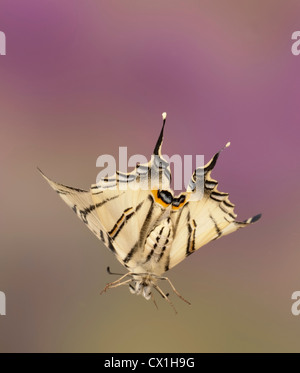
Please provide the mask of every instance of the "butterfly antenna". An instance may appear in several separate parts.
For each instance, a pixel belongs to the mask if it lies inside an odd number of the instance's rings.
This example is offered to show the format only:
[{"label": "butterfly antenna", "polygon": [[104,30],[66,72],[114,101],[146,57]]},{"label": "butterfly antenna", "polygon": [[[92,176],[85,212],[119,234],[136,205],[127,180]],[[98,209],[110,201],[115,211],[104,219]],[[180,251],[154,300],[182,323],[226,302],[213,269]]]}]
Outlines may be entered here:
[{"label": "butterfly antenna", "polygon": [[153,294],[152,293],[151,298],[152,300],[157,310],[158,310],[158,307]]},{"label": "butterfly antenna", "polygon": [[164,130],[167,114],[165,111],[163,114],[162,112],[163,124],[163,125],[158,139],[154,150],[153,154],[158,156],[161,157],[161,149],[163,140],[163,136]]},{"label": "butterfly antenna", "polygon": [[164,292],[160,289],[158,285],[154,285],[154,287],[158,292],[170,305],[173,309],[176,315],[177,313],[177,311],[173,304],[170,300],[166,294],[164,294]]},{"label": "butterfly antenna", "polygon": [[104,288],[100,293],[100,295],[107,291],[109,288],[113,288],[130,282],[131,280],[132,282],[132,278],[129,279],[122,282],[122,280],[126,278],[128,276],[132,277],[132,272],[128,272],[115,281],[112,282],[107,284],[106,285]]},{"label": "butterfly antenna", "polygon": [[121,276],[125,274],[121,273],[123,274],[119,273],[115,273],[110,271],[110,267],[108,265],[107,270],[108,274],[113,275],[121,275]]},{"label": "butterfly antenna", "polygon": [[179,298],[188,304],[191,305],[191,303],[184,298],[183,297],[176,289],[172,283],[169,279],[168,277],[160,277],[161,280],[167,280],[169,283],[172,289]]},{"label": "butterfly antenna", "polygon": [[[162,293],[158,291],[158,293],[163,297],[161,298],[165,299],[165,297],[169,297],[169,293],[163,294]],[[156,288],[156,290],[157,290],[157,289]]]}]

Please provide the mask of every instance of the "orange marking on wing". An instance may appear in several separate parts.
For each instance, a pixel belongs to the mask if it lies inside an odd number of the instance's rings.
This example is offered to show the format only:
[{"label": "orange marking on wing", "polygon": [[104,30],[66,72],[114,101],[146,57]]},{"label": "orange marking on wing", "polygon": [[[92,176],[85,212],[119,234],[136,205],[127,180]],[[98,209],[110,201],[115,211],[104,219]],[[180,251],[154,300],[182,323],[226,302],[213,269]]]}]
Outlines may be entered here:
[{"label": "orange marking on wing", "polygon": [[130,209],[124,213],[122,217],[116,225],[113,230],[113,231],[110,232],[110,235],[113,236],[123,222],[127,215],[132,212],[133,208]]},{"label": "orange marking on wing", "polygon": [[156,202],[165,208],[166,208],[170,205],[166,203],[158,196],[158,190],[151,190],[151,192],[154,197],[155,202]]}]

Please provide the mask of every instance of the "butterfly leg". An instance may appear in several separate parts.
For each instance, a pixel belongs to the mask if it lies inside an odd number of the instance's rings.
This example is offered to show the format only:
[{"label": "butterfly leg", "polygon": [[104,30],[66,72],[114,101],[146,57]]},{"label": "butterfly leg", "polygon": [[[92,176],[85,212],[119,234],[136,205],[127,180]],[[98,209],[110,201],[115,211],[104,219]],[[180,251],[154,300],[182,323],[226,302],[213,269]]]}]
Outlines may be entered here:
[{"label": "butterfly leg", "polygon": [[118,287],[119,286],[127,284],[133,280],[131,279],[127,279],[129,280],[126,280],[122,282],[120,282],[116,284],[110,286],[109,289]]},{"label": "butterfly leg", "polygon": [[171,306],[175,312],[176,315],[177,313],[177,312],[173,304],[165,293],[160,289],[158,285],[153,285],[154,287],[158,292]]},{"label": "butterfly leg", "polygon": [[191,305],[191,303],[181,296],[181,294],[177,291],[172,283],[168,277],[160,277],[161,280],[167,280],[175,293],[177,296],[188,304]]},{"label": "butterfly leg", "polygon": [[[132,272],[128,272],[117,280],[107,284],[106,285],[102,291],[101,290],[100,295],[105,292],[110,288],[112,288],[120,285],[121,284],[125,283],[125,281],[123,282],[121,282],[125,277],[133,275],[132,274]],[[133,279],[129,279],[131,280],[126,281],[126,283],[131,281]]]}]

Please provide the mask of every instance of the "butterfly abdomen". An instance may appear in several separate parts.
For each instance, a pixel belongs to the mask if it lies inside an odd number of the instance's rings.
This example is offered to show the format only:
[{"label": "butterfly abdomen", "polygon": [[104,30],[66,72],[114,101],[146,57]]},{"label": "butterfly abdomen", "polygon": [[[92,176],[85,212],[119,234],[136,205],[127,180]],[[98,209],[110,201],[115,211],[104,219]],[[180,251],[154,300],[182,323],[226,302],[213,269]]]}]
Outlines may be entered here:
[{"label": "butterfly abdomen", "polygon": [[[169,217],[162,221],[152,229],[147,238],[145,244],[144,250],[145,264],[152,266],[153,263],[153,269],[155,268],[156,273],[156,269],[162,267],[162,272],[166,271],[165,270],[165,265],[169,259],[169,254],[173,239],[173,231],[171,222]],[[158,263],[163,266],[157,266]]]}]

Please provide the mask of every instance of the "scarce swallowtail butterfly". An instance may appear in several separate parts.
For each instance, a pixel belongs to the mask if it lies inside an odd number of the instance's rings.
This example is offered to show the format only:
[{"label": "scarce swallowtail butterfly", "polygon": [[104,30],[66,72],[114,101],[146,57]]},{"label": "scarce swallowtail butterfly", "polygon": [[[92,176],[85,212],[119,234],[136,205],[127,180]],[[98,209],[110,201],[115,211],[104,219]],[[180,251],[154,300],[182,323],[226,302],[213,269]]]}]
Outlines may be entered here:
[{"label": "scarce swallowtail butterfly", "polygon": [[228,194],[217,190],[218,182],[211,178],[211,173],[216,164],[222,150],[230,145],[229,143],[220,151],[203,167],[197,168],[191,177],[187,190],[176,197],[170,187],[171,175],[169,163],[162,157],[161,149],[166,118],[166,113],[162,113],[163,125],[151,159],[147,164],[138,164],[132,172],[126,173],[118,171],[112,176],[101,179],[87,191],[54,182],[41,173],[50,185],[85,224],[105,245],[129,271],[117,280],[106,285],[102,292],[128,283],[131,292],[138,295],[142,294],[147,300],[152,299],[154,303],[153,288],[175,309],[167,294],[162,291],[158,284],[158,280],[166,280],[177,295],[183,300],[188,303],[179,293],[168,278],[163,274],[194,252],[211,241],[219,238],[257,221],[261,216],[260,214],[241,222],[236,220],[234,205],[228,200]]}]

